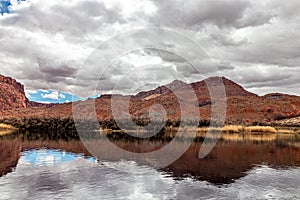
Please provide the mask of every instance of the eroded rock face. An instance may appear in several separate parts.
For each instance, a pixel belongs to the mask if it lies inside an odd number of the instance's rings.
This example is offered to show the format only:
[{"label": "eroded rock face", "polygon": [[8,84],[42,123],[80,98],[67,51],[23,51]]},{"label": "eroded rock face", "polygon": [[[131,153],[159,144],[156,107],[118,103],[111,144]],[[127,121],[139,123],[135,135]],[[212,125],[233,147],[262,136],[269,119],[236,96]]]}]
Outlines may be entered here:
[{"label": "eroded rock face", "polygon": [[7,110],[9,110],[17,108],[26,108],[30,106],[29,100],[27,98],[24,91],[24,86],[20,83],[15,80],[15,79],[1,75],[0,76],[0,111]]}]

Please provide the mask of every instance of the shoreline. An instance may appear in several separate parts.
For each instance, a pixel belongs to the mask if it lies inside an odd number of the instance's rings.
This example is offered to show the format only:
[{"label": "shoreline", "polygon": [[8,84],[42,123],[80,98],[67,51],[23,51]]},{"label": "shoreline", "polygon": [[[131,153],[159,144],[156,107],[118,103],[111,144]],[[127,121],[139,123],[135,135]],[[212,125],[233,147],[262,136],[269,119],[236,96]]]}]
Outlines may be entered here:
[{"label": "shoreline", "polygon": [[[242,134],[248,133],[255,134],[259,134],[263,133],[268,134],[300,134],[300,127],[297,126],[293,127],[289,126],[253,125],[232,125],[226,124],[222,126],[218,125],[218,123],[214,123],[210,127],[210,123],[203,126],[200,121],[198,127],[186,126],[180,128],[180,122],[174,121],[167,121],[163,127],[157,126],[159,127],[154,126],[154,129],[148,130],[144,129],[148,124],[141,124],[139,130],[129,130],[123,129],[121,130],[114,120],[103,120],[99,121],[99,125],[95,127],[96,122],[89,120],[82,120],[78,125],[78,121],[75,126],[74,120],[69,118],[64,119],[56,118],[46,118],[42,119],[36,118],[24,118],[22,119],[10,118],[0,120],[0,135],[4,135],[17,130],[32,131],[65,131],[88,130],[101,130],[108,134],[112,133],[112,132],[121,134],[125,132],[134,132],[140,134],[147,134],[147,132],[153,131],[156,133],[171,133],[179,131],[188,133],[192,132],[196,132],[197,134],[210,133]],[[126,125],[127,121],[121,123],[125,123],[122,125]],[[153,122],[154,124],[158,122]]]},{"label": "shoreline", "polygon": [[[106,128],[105,129],[95,130],[87,129],[79,131],[73,130],[45,129],[30,130],[13,128],[2,131],[0,128],[0,138],[22,137],[28,139],[37,139],[52,140],[63,139],[67,141],[74,139],[81,140],[79,139],[96,140],[106,137],[111,141],[118,140],[142,142],[143,141],[164,141],[169,142],[173,140],[174,138],[179,141],[188,141],[192,139],[195,142],[203,142],[204,140],[211,141],[219,140],[226,141],[243,141],[264,142],[277,141],[281,139],[292,141],[300,141],[300,133],[296,131],[288,130],[283,131],[282,127],[277,128],[261,126],[238,126],[228,125],[223,127],[200,127],[196,128],[186,127],[179,131],[177,127],[167,127],[153,135],[146,131],[122,130],[114,130]],[[2,127],[12,127],[8,126],[3,125]]]}]

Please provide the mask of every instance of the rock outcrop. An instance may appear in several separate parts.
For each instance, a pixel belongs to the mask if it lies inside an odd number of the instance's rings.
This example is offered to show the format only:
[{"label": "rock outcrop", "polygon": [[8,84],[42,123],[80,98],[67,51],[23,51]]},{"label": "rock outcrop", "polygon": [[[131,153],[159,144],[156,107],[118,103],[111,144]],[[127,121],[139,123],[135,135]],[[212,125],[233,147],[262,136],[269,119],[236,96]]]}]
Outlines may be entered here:
[{"label": "rock outcrop", "polygon": [[15,79],[1,75],[0,76],[0,111],[7,110],[9,110],[17,108],[26,108],[30,107],[30,105],[29,101],[26,96],[24,90],[24,86],[20,83],[15,80]]}]

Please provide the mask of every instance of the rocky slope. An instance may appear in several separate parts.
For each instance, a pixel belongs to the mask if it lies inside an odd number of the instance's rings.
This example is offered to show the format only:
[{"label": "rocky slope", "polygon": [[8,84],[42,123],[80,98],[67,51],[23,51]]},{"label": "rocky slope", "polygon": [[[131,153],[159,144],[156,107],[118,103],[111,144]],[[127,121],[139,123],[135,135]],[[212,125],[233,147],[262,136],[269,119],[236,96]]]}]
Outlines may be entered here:
[{"label": "rocky slope", "polygon": [[9,77],[7,77],[0,75],[0,111],[6,110],[10,110],[16,108],[28,108],[30,105],[29,101],[25,95],[24,88],[24,86],[20,83],[19,83],[15,80]]},{"label": "rocky slope", "polygon": [[[263,96],[259,96],[246,90],[241,86],[223,77],[212,77],[201,81],[189,84],[176,80],[167,85],[159,87],[153,90],[141,92],[133,96],[126,96],[118,95],[116,99],[116,104],[117,110],[122,109],[122,105],[126,99],[130,98],[130,115],[134,118],[145,118],[149,117],[149,110],[152,105],[159,104],[165,109],[168,119],[180,119],[181,111],[178,99],[173,93],[179,94],[183,98],[187,100],[187,104],[191,98],[186,92],[188,89],[192,88],[198,99],[198,103],[192,105],[189,110],[183,111],[189,114],[193,114],[198,108],[200,112],[201,120],[210,120],[212,104],[222,108],[221,99],[211,101],[207,83],[218,89],[219,81],[223,82],[226,93],[226,122],[230,124],[272,123],[278,120],[286,119],[300,116],[300,97],[296,96],[275,93]],[[24,104],[16,105],[7,103],[5,111],[0,112],[0,118],[10,118],[15,117],[19,118],[28,117],[48,118],[52,117],[63,118],[72,118],[72,103],[53,105],[49,108],[44,106],[34,107],[28,107],[28,101],[22,92],[17,94],[23,94]],[[87,105],[95,105],[97,116],[100,119],[113,119],[111,108],[111,95],[104,95],[94,100],[92,99],[82,102],[75,103],[79,108],[80,113],[87,113],[92,117],[92,113],[93,106],[84,107]],[[5,87],[13,87],[8,84],[1,84]],[[161,113],[163,109],[157,109],[156,112]],[[13,110],[7,110],[12,107],[18,108]],[[16,99],[23,99],[19,95]],[[9,93],[12,95],[16,93],[16,89],[14,93]],[[6,101],[0,97],[1,101]],[[18,91],[22,91],[22,87]],[[1,88],[1,91],[6,89]]]}]

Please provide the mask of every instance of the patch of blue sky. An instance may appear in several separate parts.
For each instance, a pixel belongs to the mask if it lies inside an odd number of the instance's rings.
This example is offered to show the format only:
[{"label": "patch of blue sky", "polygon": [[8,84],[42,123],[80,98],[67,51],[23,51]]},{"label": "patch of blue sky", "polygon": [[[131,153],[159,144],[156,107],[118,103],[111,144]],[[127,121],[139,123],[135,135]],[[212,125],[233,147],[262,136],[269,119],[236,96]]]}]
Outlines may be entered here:
[{"label": "patch of blue sky", "polygon": [[8,0],[0,0],[0,14],[3,15],[5,13],[10,13],[10,11],[9,7],[11,6],[11,2]]},{"label": "patch of blue sky", "polygon": [[8,14],[12,12],[10,8],[12,6],[12,2],[15,3],[19,4],[20,3],[23,1],[28,1],[26,0],[13,0],[15,1],[9,0],[0,0],[0,14],[3,15],[6,13]]},{"label": "patch of blue sky", "polygon": [[29,100],[31,101],[45,103],[63,103],[81,100],[85,100],[87,98],[82,98],[78,96],[74,95],[70,93],[63,92],[51,90],[39,90],[35,91],[32,91],[27,94]]},{"label": "patch of blue sky", "polygon": [[[52,90],[37,90],[35,91],[31,91],[26,93],[27,96],[30,101],[38,102],[43,103],[65,103],[77,101],[82,100],[86,100],[87,98],[83,98],[76,95],[74,95],[70,93]],[[88,98],[96,98],[100,96],[100,95],[97,94],[89,97]]]}]

